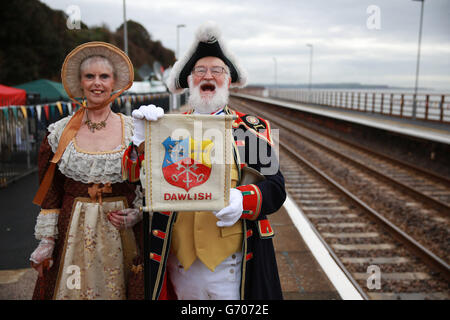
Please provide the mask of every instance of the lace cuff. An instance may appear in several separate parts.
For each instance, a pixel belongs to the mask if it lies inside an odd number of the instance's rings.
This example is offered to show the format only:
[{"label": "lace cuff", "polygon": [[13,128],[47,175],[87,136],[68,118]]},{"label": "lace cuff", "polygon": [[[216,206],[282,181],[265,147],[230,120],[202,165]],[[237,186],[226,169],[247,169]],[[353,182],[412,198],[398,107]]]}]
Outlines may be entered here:
[{"label": "lace cuff", "polygon": [[37,240],[41,240],[46,237],[53,237],[56,239],[58,236],[58,227],[57,225],[58,221],[59,209],[42,209],[37,218],[35,229],[35,236]]}]

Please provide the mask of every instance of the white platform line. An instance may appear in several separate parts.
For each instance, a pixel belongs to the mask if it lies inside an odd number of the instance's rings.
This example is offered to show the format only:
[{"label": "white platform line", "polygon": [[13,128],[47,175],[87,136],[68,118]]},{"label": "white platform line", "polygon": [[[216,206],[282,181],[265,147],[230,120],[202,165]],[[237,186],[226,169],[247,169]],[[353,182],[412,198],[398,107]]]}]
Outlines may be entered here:
[{"label": "white platform line", "polygon": [[336,289],[343,300],[363,300],[363,298],[334,260],[329,254],[327,250],[321,241],[314,232],[304,214],[292,200],[288,194],[284,206],[290,217],[312,254]]}]

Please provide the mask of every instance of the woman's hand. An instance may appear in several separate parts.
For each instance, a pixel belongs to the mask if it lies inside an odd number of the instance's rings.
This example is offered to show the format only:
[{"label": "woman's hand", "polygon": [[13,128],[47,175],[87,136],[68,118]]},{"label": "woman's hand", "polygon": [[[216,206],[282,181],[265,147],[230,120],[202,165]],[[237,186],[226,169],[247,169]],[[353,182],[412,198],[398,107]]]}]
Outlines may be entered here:
[{"label": "woman's hand", "polygon": [[119,230],[132,227],[137,223],[142,220],[142,212],[138,209],[129,208],[125,209],[116,211],[112,211],[108,213],[108,218],[111,223],[115,227]]},{"label": "woman's hand", "polygon": [[39,277],[43,277],[43,273],[44,269],[46,270],[50,269],[53,264],[52,256],[55,244],[53,237],[49,237],[41,240],[38,246],[30,256],[31,266],[39,272]]}]

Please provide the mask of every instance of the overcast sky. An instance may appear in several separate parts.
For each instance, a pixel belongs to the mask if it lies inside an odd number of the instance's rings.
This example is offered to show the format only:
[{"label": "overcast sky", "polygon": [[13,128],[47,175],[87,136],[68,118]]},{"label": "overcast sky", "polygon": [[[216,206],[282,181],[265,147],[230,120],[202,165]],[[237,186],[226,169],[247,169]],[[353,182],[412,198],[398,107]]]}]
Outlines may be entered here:
[{"label": "overcast sky", "polygon": [[[160,40],[165,47],[176,50],[176,24],[186,24],[185,28],[180,28],[180,49],[182,53],[190,47],[195,31],[199,25],[208,20],[216,21],[222,29],[222,33],[231,49],[248,70],[250,83],[274,83],[275,57],[277,62],[277,82],[288,84],[308,83],[310,51],[306,44],[313,43],[313,83],[358,82],[365,84],[386,84],[391,86],[414,87],[417,55],[421,2],[409,0],[318,0],[314,1],[300,0],[158,0],[126,0],[127,19],[132,19],[144,25],[154,40]],[[419,85],[450,93],[450,0],[426,0],[424,9]],[[113,31],[123,22],[123,0],[40,0],[52,8],[65,11],[71,4],[80,7],[81,20],[89,26],[105,24]]]}]

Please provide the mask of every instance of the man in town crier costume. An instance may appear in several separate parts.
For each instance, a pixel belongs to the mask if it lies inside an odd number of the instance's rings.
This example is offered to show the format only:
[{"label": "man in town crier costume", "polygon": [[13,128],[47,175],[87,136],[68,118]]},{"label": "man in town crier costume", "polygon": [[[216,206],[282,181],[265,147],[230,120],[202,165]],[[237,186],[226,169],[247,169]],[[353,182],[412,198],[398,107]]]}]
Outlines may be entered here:
[{"label": "man in town crier costume", "polygon": [[[227,114],[236,116],[232,126],[234,141],[230,197],[230,205],[218,211],[176,212],[153,212],[150,235],[150,291],[153,299],[283,299],[272,240],[274,233],[266,215],[276,212],[282,205],[286,197],[283,177],[279,169],[277,156],[274,151],[269,122],[257,116],[239,113],[228,106],[229,88],[246,86],[247,74],[227,47],[216,24],[208,21],[197,30],[195,40],[190,49],[172,68],[167,84],[171,93],[179,93],[188,88],[190,94],[188,104],[192,108],[187,114]],[[162,109],[151,105],[134,110],[135,134],[123,160],[123,175],[132,182],[139,182],[139,169],[144,155],[139,147],[144,139],[144,119],[154,121],[163,115]],[[259,172],[259,178],[248,183],[244,181],[244,173],[252,170],[244,168],[251,168]]]}]

